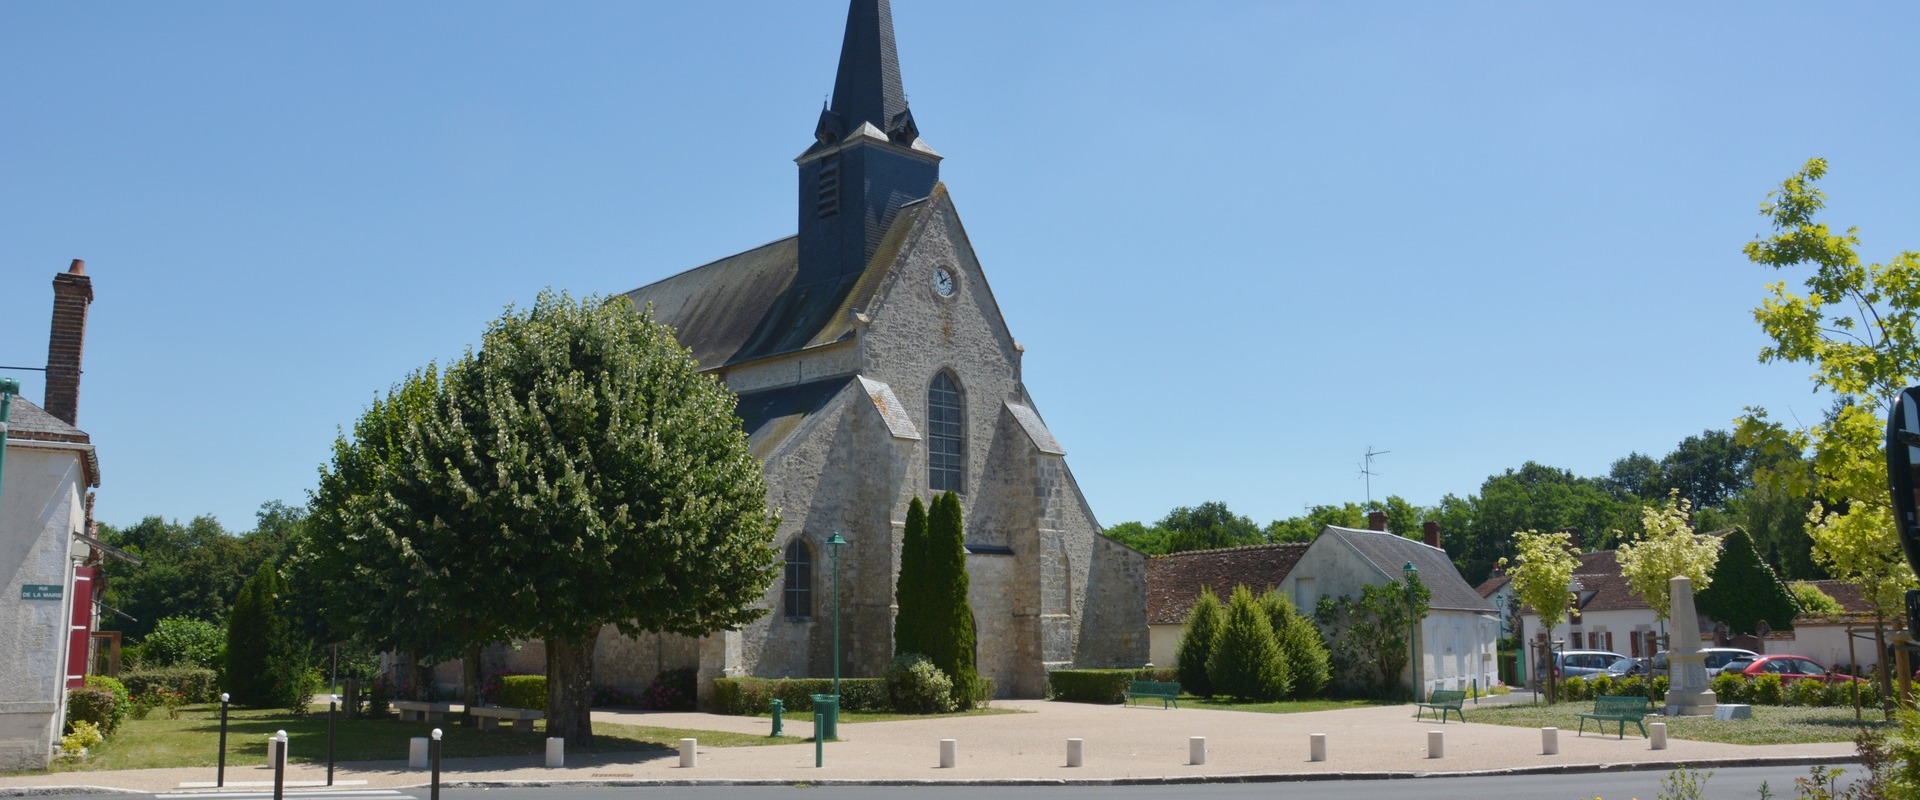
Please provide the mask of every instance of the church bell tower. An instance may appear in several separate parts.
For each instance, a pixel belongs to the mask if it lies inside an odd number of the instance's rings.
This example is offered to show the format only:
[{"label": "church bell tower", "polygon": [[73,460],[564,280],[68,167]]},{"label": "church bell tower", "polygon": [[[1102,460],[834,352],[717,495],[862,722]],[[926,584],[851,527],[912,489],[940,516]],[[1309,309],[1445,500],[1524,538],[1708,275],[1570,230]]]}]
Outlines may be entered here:
[{"label": "church bell tower", "polygon": [[814,135],[815,141],[796,161],[799,166],[799,287],[836,280],[863,272],[901,205],[929,196],[938,180],[939,155],[920,140],[902,85],[888,0],[851,0],[831,105],[822,111]]}]

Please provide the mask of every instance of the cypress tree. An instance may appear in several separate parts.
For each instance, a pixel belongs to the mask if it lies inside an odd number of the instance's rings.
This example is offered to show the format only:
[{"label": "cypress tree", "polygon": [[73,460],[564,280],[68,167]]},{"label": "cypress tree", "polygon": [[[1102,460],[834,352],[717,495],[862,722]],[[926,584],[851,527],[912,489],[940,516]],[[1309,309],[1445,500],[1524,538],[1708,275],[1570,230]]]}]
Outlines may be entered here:
[{"label": "cypress tree", "polygon": [[934,584],[929,574],[930,542],[926,509],[919,497],[911,499],[907,514],[902,542],[900,571],[896,583],[896,597],[897,613],[894,630],[894,652],[896,656],[907,654],[928,655],[928,611],[931,599],[929,592]]},{"label": "cypress tree", "polygon": [[273,564],[267,562],[243,585],[229,617],[224,679],[233,702],[244,707],[287,707],[303,712],[309,691],[306,680],[309,663],[306,650],[293,629],[291,617],[283,612],[282,604],[290,589]]},{"label": "cypress tree", "polygon": [[1207,665],[1223,622],[1223,610],[1217,597],[1209,587],[1203,587],[1185,623],[1182,637],[1176,649],[1176,664],[1178,679],[1186,692],[1209,698],[1214,694],[1213,686],[1208,677]]},{"label": "cypress tree", "polygon": [[1724,537],[1720,556],[1714,567],[1709,585],[1696,595],[1697,610],[1726,625],[1735,634],[1756,634],[1759,621],[1764,619],[1773,630],[1791,629],[1798,607],[1789,588],[1762,559],[1748,534],[1737,528]]},{"label": "cypress tree", "polygon": [[1330,682],[1330,656],[1317,628],[1312,621],[1298,612],[1289,600],[1276,591],[1271,590],[1261,598],[1261,607],[1268,617],[1281,651],[1281,660],[1291,682],[1291,696],[1304,698],[1317,696]]},{"label": "cypress tree", "polygon": [[1207,673],[1215,691],[1237,698],[1276,700],[1291,690],[1290,677],[1281,669],[1281,652],[1268,617],[1246,586],[1242,585],[1235,588],[1228,603],[1224,621],[1207,665]]},{"label": "cypress tree", "polygon": [[972,708],[976,679],[974,620],[968,602],[969,580],[966,570],[962,508],[957,495],[949,491],[937,496],[929,513],[928,532],[931,570],[930,595],[934,598],[927,645],[934,651],[926,655],[952,679],[956,708]]}]

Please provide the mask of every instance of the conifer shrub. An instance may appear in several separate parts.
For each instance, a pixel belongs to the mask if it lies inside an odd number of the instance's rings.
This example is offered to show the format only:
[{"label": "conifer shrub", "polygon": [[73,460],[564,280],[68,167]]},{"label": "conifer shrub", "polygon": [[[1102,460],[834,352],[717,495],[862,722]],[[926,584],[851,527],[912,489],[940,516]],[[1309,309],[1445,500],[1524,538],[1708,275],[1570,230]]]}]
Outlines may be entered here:
[{"label": "conifer shrub", "polygon": [[885,677],[889,696],[893,709],[903,713],[925,714],[944,713],[954,710],[952,681],[924,656],[912,653],[897,655],[889,664]]},{"label": "conifer shrub", "polygon": [[931,554],[927,514],[921,499],[915,496],[909,504],[903,534],[900,569],[896,584],[896,600],[897,610],[894,627],[894,650],[896,654],[930,652],[928,629],[932,606],[936,603],[936,581],[932,573]]},{"label": "conifer shrub", "polygon": [[1176,649],[1176,665],[1178,680],[1186,692],[1203,697],[1212,697],[1215,691],[1208,676],[1207,665],[1211,658],[1215,642],[1224,621],[1224,613],[1218,598],[1208,586],[1203,588],[1187,618],[1183,633]]},{"label": "conifer shrub", "polygon": [[1280,647],[1282,664],[1290,677],[1292,697],[1307,698],[1319,696],[1331,682],[1330,656],[1318,629],[1311,620],[1297,611],[1290,601],[1277,591],[1271,590],[1261,597],[1261,606],[1268,618]]},{"label": "conifer shrub", "polygon": [[966,571],[962,506],[956,493],[949,491],[937,496],[929,513],[928,525],[934,602],[930,627],[932,635],[923,652],[951,681],[955,709],[964,710],[971,708],[977,690],[977,673],[974,660],[975,636],[973,616],[968,602],[969,578]]},{"label": "conifer shrub", "polygon": [[1235,587],[1229,601],[1223,622],[1207,664],[1207,675],[1215,692],[1238,698],[1271,701],[1286,695],[1291,689],[1291,677],[1281,660],[1280,649],[1267,616],[1246,586]]},{"label": "conifer shrub", "polygon": [[303,714],[316,685],[309,647],[299,639],[285,605],[290,589],[273,564],[265,563],[243,586],[229,616],[224,678],[234,704],[257,708],[286,708]]},{"label": "conifer shrub", "polygon": [[1697,610],[1726,625],[1734,634],[1754,634],[1763,619],[1772,630],[1790,630],[1800,606],[1788,587],[1762,558],[1745,531],[1736,529],[1722,539],[1721,553],[1713,568],[1709,584],[1697,594]]}]

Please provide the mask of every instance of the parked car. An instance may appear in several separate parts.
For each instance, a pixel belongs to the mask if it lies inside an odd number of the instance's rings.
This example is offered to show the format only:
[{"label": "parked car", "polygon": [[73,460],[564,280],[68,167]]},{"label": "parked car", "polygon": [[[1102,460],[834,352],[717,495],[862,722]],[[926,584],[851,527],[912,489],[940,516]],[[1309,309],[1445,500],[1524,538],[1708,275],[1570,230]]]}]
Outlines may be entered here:
[{"label": "parked car", "polygon": [[1859,682],[1861,679],[1842,673],[1829,671],[1812,660],[1801,656],[1780,654],[1757,656],[1751,659],[1738,659],[1726,665],[1723,671],[1742,673],[1750,679],[1766,674],[1777,674],[1784,684],[1805,679],[1818,679],[1829,683],[1844,682]]},{"label": "parked car", "polygon": [[1644,676],[1649,672],[1649,659],[1630,657],[1614,663],[1606,669],[1607,674],[1615,679],[1633,675]]},{"label": "parked car", "polygon": [[[1655,675],[1666,674],[1669,668],[1668,651],[1660,651],[1650,659],[1630,659],[1625,663],[1617,664],[1609,670],[1609,674],[1618,677],[1629,675],[1645,676],[1650,672]],[[1746,649],[1714,647],[1703,649],[1706,675],[1710,678],[1716,675],[1730,663],[1738,660],[1755,658],[1759,655]]]},{"label": "parked car", "polygon": [[1608,668],[1621,661],[1630,660],[1627,656],[1608,651],[1596,650],[1565,650],[1555,654],[1554,663],[1555,675],[1561,678],[1578,676],[1583,677],[1590,677],[1596,674],[1606,672]]}]

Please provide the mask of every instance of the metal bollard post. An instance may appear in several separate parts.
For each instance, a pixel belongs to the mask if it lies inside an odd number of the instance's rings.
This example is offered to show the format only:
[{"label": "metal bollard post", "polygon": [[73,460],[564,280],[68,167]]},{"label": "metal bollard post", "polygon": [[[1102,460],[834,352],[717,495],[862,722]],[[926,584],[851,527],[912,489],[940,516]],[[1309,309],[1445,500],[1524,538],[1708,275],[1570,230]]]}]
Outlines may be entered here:
[{"label": "metal bollard post", "polygon": [[224,787],[224,769],[226,757],[226,747],[228,720],[228,703],[231,695],[224,692],[220,694],[221,708],[221,722],[219,738],[219,746],[216,788]]},{"label": "metal bollard post", "polygon": [[430,800],[439,800],[440,794],[440,768],[442,729],[436,728],[432,730],[430,743],[431,781]]},{"label": "metal bollard post", "polygon": [[335,722],[336,710],[340,699],[340,695],[330,695],[327,731],[328,740],[327,751],[327,785],[331,787],[334,783],[335,759]]},{"label": "metal bollard post", "polygon": [[284,789],[285,769],[287,757],[287,734],[283,729],[270,737],[270,748],[274,768],[273,791],[273,800],[284,800]]},{"label": "metal bollard post", "polygon": [[823,768],[823,747],[824,737],[821,735],[824,724],[824,715],[816,711],[814,715],[814,739],[816,746],[815,750],[816,762],[816,768]]},{"label": "metal bollard post", "polygon": [[784,702],[778,699],[771,700],[772,726],[770,737],[784,737],[783,724]]}]

